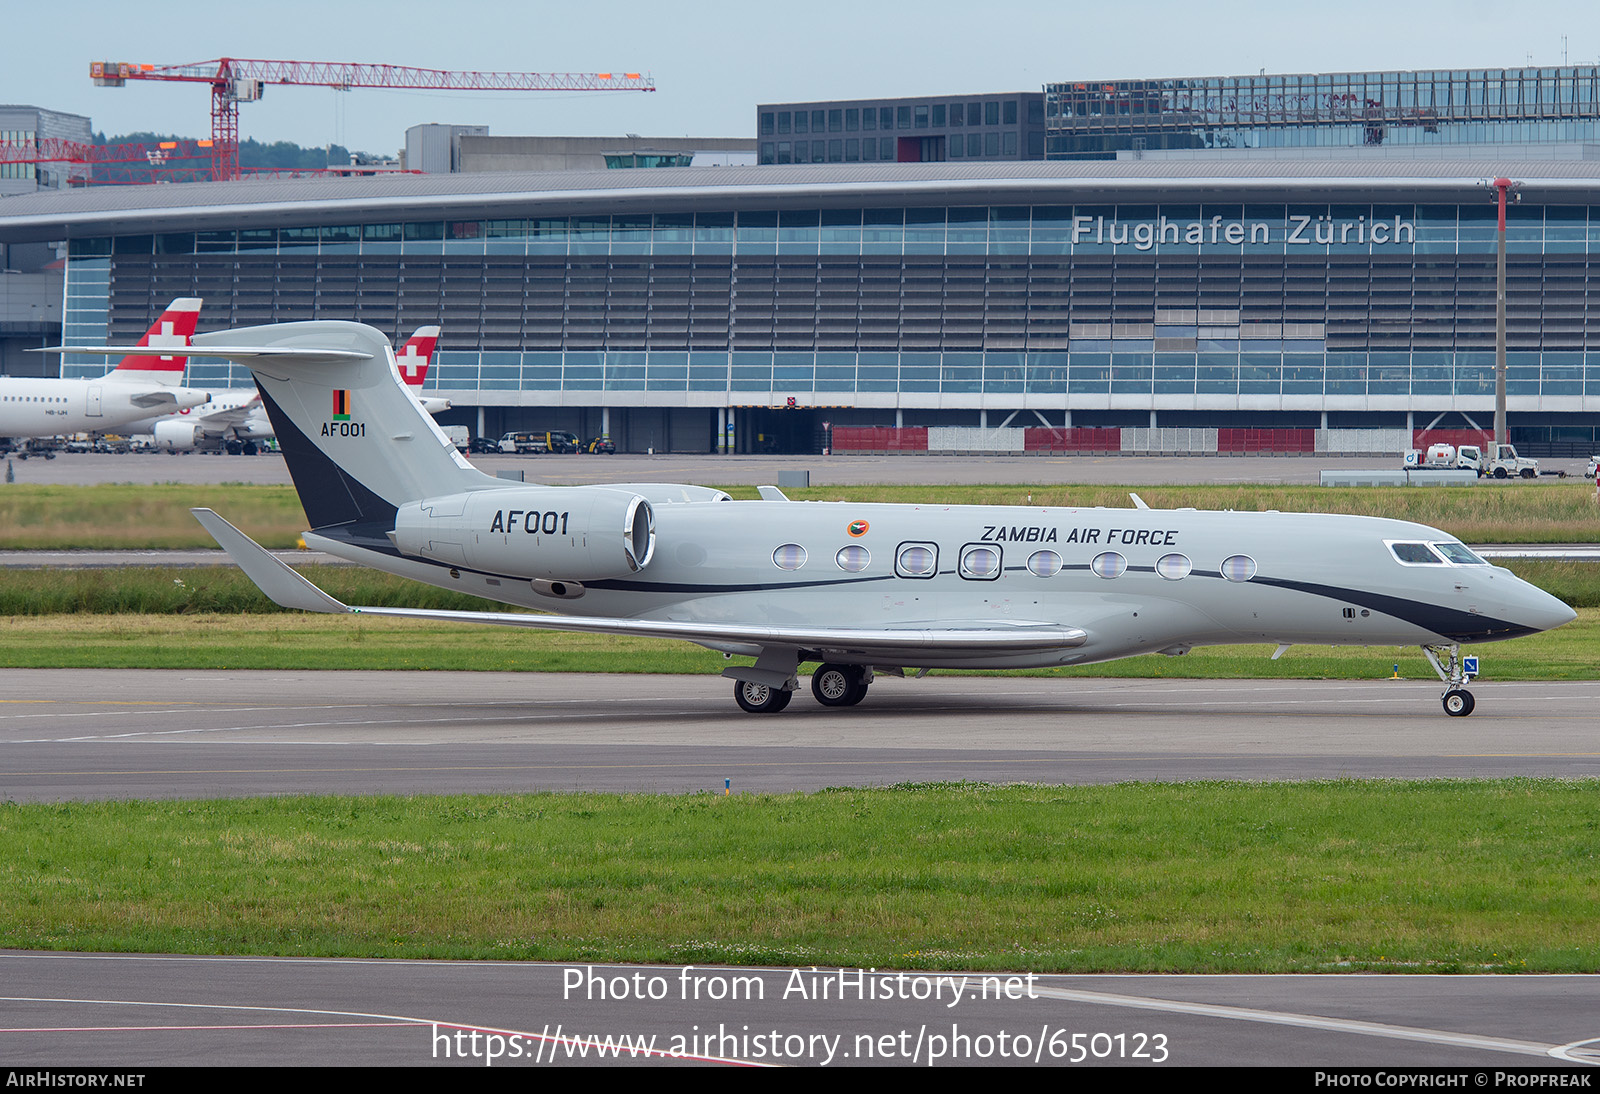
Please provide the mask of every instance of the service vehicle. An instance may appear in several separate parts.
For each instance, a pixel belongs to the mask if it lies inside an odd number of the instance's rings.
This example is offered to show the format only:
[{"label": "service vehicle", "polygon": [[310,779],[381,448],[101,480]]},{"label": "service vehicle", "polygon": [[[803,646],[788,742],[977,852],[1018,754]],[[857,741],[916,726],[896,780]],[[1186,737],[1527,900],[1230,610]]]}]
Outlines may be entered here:
[{"label": "service vehicle", "polygon": [[1510,477],[1535,478],[1540,474],[1538,460],[1519,456],[1513,444],[1492,444],[1480,468],[1480,474],[1502,479]]},{"label": "service vehicle", "polygon": [[545,434],[536,432],[510,431],[502,436],[499,443],[499,452],[510,454],[540,454],[549,452],[548,442]]}]

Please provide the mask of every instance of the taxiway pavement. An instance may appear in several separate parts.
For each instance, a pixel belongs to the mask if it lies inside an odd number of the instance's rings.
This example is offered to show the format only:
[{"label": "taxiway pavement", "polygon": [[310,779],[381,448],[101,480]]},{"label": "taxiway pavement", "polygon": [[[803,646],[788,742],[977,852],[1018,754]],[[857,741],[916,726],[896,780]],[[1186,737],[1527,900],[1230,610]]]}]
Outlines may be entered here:
[{"label": "taxiway pavement", "polygon": [[1104,783],[1132,780],[1600,776],[1600,738],[1593,729],[1600,682],[1478,682],[1477,711],[1466,719],[1443,715],[1438,681],[1141,680],[942,676],[913,681],[880,677],[860,707],[823,708],[804,693],[780,715],[745,715],[732,703],[732,685],[718,677],[580,674],[60,670],[8,670],[0,687],[0,799],[200,798],[302,793],[437,793],[546,790],[685,791],[780,791],[947,780]]}]

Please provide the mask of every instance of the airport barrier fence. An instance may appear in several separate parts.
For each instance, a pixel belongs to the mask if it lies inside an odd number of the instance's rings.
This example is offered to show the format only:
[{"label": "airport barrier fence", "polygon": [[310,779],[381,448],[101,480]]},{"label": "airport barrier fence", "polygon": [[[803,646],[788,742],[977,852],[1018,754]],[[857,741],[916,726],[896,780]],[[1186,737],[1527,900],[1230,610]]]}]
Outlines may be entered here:
[{"label": "airport barrier fence", "polygon": [[1068,454],[1269,455],[1333,455],[1399,459],[1406,450],[1439,443],[1488,445],[1489,435],[1475,430],[1182,428],[1051,427],[1033,426],[996,428],[958,427],[835,427],[831,432],[832,450],[841,453],[979,453],[1033,455]]}]

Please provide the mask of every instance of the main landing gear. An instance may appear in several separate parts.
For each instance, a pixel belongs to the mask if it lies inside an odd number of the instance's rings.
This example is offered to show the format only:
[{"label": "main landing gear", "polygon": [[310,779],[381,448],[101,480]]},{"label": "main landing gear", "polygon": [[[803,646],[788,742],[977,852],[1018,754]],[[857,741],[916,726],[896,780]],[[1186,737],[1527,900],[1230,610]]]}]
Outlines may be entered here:
[{"label": "main landing gear", "polygon": [[741,709],[748,713],[778,713],[788,706],[793,694],[791,690],[748,681],[735,681],[735,698]]},{"label": "main landing gear", "polygon": [[864,698],[871,680],[871,670],[862,666],[834,664],[822,664],[813,673],[811,686],[814,697],[824,706],[837,707],[855,706]]},{"label": "main landing gear", "polygon": [[[861,703],[873,678],[872,668],[865,666],[827,663],[819,666],[812,676],[811,691],[819,703],[829,707],[847,707]],[[747,680],[735,680],[735,700],[741,709],[748,713],[763,714],[778,713],[788,706],[794,694],[793,689]]]},{"label": "main landing gear", "polygon": [[1475,698],[1463,686],[1467,681],[1457,645],[1441,646],[1422,645],[1421,649],[1425,656],[1446,685],[1442,698],[1443,709],[1447,715],[1461,717],[1469,716],[1475,708]]}]

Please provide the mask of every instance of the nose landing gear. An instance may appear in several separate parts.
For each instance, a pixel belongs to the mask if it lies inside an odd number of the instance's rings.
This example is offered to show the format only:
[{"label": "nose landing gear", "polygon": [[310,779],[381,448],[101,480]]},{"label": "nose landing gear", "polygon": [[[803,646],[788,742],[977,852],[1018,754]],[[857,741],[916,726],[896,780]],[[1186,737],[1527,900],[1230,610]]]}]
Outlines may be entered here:
[{"label": "nose landing gear", "polygon": [[1446,689],[1442,696],[1442,704],[1445,714],[1456,717],[1470,716],[1475,707],[1475,700],[1472,693],[1461,686],[1469,680],[1465,673],[1458,644],[1446,646],[1423,645],[1421,649],[1435,671],[1446,684]]}]

